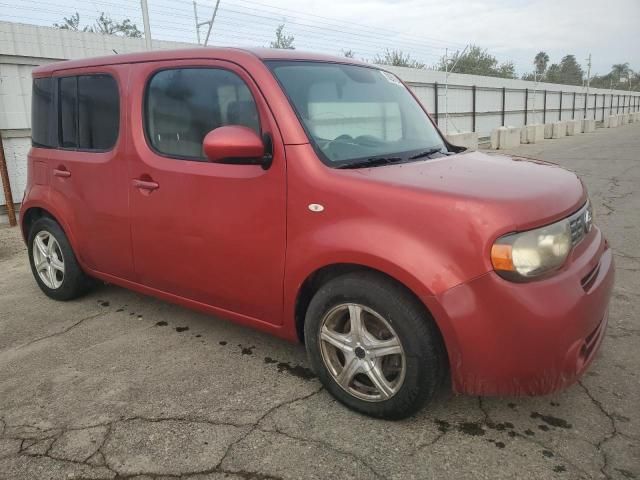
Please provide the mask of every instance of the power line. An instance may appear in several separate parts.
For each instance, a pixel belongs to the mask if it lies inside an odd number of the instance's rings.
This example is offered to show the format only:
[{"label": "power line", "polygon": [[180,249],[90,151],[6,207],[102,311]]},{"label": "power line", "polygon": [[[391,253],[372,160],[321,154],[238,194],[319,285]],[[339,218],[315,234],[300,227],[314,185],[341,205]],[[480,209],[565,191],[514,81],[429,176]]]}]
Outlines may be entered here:
[{"label": "power line", "polygon": [[[310,13],[288,8],[277,7],[269,4],[251,0],[234,0],[238,2],[251,5],[251,9],[255,11],[255,6],[258,5],[273,10],[277,10],[282,12],[299,16],[312,18],[316,22],[338,26],[347,27],[353,30],[354,28],[361,29],[370,33],[383,33],[406,37],[423,44],[427,41],[441,43],[443,48],[445,46],[451,46],[464,47],[464,44],[449,41],[445,41],[425,36],[417,37],[408,35],[403,32],[396,31],[391,29],[367,26],[360,23],[346,21]],[[245,8],[250,8],[242,5],[235,5],[236,7]],[[178,2],[185,0],[174,0]]]},{"label": "power line", "polygon": [[[295,35],[297,47],[320,51],[332,51],[339,53],[347,46],[370,60],[386,50],[398,49],[409,52],[415,59],[430,62],[441,57],[445,48],[437,44],[456,45],[435,39],[423,39],[385,28],[380,29],[353,22],[344,21],[310,13],[287,9],[252,0],[225,0],[219,7],[216,18],[215,40],[217,44],[229,43],[233,45],[263,45],[272,39],[275,27],[283,22],[282,14],[291,15],[284,22],[291,33]],[[150,5],[149,13],[156,32],[156,38],[190,42],[194,36],[194,15],[189,11],[198,6],[208,15],[212,15],[212,7],[188,0],[173,0],[171,6],[155,2]],[[45,3],[37,0],[18,0],[18,4],[0,4],[25,12],[25,16],[4,15],[0,17],[18,18],[37,23],[48,23],[51,15],[61,15],[59,9],[70,8],[88,15],[93,14],[86,4],[69,4],[54,0]],[[122,4],[108,0],[91,0],[94,7],[101,6],[107,13],[116,11],[115,18],[130,18],[136,21],[141,20],[140,9],[128,4]],[[185,6],[182,12],[176,4]]]}]

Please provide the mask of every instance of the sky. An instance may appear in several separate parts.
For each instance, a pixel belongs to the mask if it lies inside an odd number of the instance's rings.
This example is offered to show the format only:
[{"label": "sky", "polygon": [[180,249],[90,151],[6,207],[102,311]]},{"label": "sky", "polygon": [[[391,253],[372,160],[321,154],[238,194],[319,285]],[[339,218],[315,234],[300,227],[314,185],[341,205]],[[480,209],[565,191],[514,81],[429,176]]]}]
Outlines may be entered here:
[{"label": "sky", "polygon": [[[335,54],[351,49],[357,58],[370,59],[387,49],[397,48],[429,66],[433,65],[443,56],[472,44],[486,48],[500,61],[514,61],[518,75],[533,71],[532,59],[542,49],[550,55],[551,63],[558,62],[565,54],[573,54],[587,71],[587,56],[592,55],[592,75],[609,73],[612,64],[629,62],[632,69],[640,71],[640,0],[301,0],[221,0],[209,44],[215,45],[268,46],[278,25],[284,23],[286,32],[294,36],[296,48]],[[102,11],[118,20],[129,18],[142,29],[140,0],[0,0],[0,20],[47,25],[79,11],[82,24],[91,23]],[[193,0],[148,0],[152,38],[196,43]],[[199,21],[209,20],[216,0],[197,0]],[[200,28],[202,40],[206,34],[207,26]]]}]

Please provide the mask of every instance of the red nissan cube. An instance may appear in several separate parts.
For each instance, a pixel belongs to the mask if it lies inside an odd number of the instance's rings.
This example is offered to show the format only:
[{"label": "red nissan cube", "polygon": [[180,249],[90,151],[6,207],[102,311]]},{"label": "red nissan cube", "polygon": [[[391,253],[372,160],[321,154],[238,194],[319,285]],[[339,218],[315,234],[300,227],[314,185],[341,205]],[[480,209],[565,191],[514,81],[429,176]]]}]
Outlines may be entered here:
[{"label": "red nissan cube", "polygon": [[419,409],[448,375],[455,392],[477,395],[527,395],[548,393],[573,383],[590,364],[603,338],[614,275],[612,252],[594,221],[586,190],[576,174],[544,162],[511,156],[466,151],[447,142],[418,100],[395,75],[370,64],[291,51],[198,48],[189,50],[152,52],[48,64],[33,71],[32,141],[21,224],[35,281],[48,297],[68,301],[86,292],[97,279],[226,318],[306,345],[311,365],[328,391],[349,407],[375,417],[404,418]]}]

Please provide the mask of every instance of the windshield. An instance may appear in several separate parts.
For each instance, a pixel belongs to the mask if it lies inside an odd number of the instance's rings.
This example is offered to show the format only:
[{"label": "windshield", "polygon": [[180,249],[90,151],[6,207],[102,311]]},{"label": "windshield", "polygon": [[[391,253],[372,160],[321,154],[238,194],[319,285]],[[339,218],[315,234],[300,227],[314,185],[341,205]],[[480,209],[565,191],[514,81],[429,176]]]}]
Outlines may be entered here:
[{"label": "windshield", "polygon": [[320,62],[294,61],[269,61],[268,64],[287,95],[321,159],[332,167],[347,167],[351,165],[375,165],[424,159],[426,153],[447,152],[444,143],[422,108],[400,81],[394,75],[375,68]]}]

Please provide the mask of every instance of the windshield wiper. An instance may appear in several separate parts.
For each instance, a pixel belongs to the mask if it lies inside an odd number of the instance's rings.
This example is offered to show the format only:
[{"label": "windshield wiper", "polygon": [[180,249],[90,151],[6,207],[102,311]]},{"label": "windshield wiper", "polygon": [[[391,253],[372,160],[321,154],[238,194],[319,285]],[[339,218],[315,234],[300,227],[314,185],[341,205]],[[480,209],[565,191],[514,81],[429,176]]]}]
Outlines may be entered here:
[{"label": "windshield wiper", "polygon": [[443,147],[435,147],[430,149],[420,152],[409,157],[410,160],[413,160],[425,157],[428,157],[436,153],[445,153],[441,151]]},{"label": "windshield wiper", "polygon": [[384,165],[406,161],[401,157],[374,157],[366,159],[346,164],[341,165],[335,168],[346,169],[363,168]]}]

